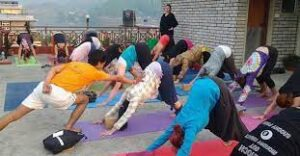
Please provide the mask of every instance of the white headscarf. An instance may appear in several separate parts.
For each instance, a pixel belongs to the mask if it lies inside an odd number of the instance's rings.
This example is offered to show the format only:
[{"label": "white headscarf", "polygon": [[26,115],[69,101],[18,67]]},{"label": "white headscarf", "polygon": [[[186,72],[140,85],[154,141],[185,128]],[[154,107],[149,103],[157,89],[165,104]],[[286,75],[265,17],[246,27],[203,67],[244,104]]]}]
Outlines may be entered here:
[{"label": "white headscarf", "polygon": [[231,48],[227,46],[223,45],[222,45],[218,46],[218,47],[222,48],[225,54],[226,58],[229,58],[232,54]]}]

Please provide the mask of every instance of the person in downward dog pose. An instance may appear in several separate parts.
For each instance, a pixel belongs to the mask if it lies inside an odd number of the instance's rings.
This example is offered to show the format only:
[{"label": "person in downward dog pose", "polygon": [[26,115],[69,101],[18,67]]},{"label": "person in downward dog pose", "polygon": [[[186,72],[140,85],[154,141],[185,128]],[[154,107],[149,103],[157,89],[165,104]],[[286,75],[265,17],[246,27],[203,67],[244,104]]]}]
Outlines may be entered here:
[{"label": "person in downward dog pose", "polygon": [[230,92],[233,92],[238,86],[242,86],[243,88],[242,92],[238,100],[238,104],[244,109],[242,110],[246,110],[246,109],[243,105],[251,91],[251,87],[253,86],[254,81],[258,76],[263,69],[267,62],[269,58],[269,49],[266,47],[258,47],[255,52],[254,51],[240,70],[239,70],[235,81],[229,85]]},{"label": "person in downward dog pose", "polygon": [[174,147],[178,149],[177,154],[179,156],[185,156],[190,155],[192,145],[195,140],[197,135],[200,131],[206,127],[212,132],[230,145],[230,140],[238,140],[242,139],[244,135],[248,132],[246,128],[239,118],[237,111],[235,107],[234,101],[231,95],[223,81],[216,77],[212,77],[204,76],[205,77],[198,78],[193,85],[186,103],[164,133],[147,148],[147,151],[151,152],[163,145],[163,144],[169,140]]},{"label": "person in downward dog pose", "polygon": [[110,118],[116,114],[118,117],[111,129],[103,133],[103,135],[111,135],[118,130],[123,130],[127,125],[128,120],[141,104],[143,104],[147,99],[156,98],[158,94],[160,94],[161,100],[172,107],[170,108],[175,110],[176,115],[180,110],[182,103],[178,99],[173,81],[172,80],[172,71],[168,64],[161,60],[153,62],[147,66],[144,72],[143,80],[137,84],[130,87],[126,89],[120,100],[105,116],[105,118]]}]

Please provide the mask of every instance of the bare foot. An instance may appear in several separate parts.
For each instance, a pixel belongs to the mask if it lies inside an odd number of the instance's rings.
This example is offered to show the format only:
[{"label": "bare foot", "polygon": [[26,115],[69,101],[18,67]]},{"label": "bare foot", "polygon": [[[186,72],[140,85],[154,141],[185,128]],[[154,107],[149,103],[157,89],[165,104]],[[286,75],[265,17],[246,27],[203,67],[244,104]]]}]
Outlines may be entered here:
[{"label": "bare foot", "polygon": [[92,122],[94,124],[99,125],[104,124],[104,119],[103,119],[101,120],[100,120]]}]

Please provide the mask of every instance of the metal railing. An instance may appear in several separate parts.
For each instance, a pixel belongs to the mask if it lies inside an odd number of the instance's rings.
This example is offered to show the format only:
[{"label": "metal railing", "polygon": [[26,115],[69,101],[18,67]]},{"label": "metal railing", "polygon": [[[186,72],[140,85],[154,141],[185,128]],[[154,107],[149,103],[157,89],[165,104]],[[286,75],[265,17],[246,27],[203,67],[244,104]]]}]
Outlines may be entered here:
[{"label": "metal railing", "polygon": [[[129,27],[122,26],[112,27],[92,27],[86,28],[88,27],[72,26],[34,26],[30,28],[30,30],[34,40],[34,44],[37,46],[47,46],[51,45],[51,37],[57,33],[61,33],[65,35],[67,42],[70,46],[75,46],[79,44],[82,40],[84,35],[88,30],[92,30],[97,32],[100,40],[105,47],[111,43],[124,43],[144,41],[150,38],[157,38],[159,35],[159,29],[156,27],[139,26]],[[26,32],[25,26],[11,26],[5,28],[9,33],[9,42],[15,45],[18,34]]]}]

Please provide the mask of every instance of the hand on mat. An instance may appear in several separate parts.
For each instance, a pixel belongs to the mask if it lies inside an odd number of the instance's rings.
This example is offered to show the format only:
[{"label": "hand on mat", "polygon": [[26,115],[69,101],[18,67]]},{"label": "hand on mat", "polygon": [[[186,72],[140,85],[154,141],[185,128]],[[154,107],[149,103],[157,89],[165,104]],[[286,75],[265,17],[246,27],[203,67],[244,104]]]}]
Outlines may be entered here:
[{"label": "hand on mat", "polygon": [[255,116],[252,118],[260,120],[265,120],[266,118],[266,116],[264,115],[258,115],[260,116]]},{"label": "hand on mat", "polygon": [[51,87],[52,86],[46,83],[44,83],[43,88],[43,93],[46,94],[50,94],[52,89]]},{"label": "hand on mat", "polygon": [[100,134],[103,136],[108,136],[112,135],[115,131],[116,130],[106,130]]}]

